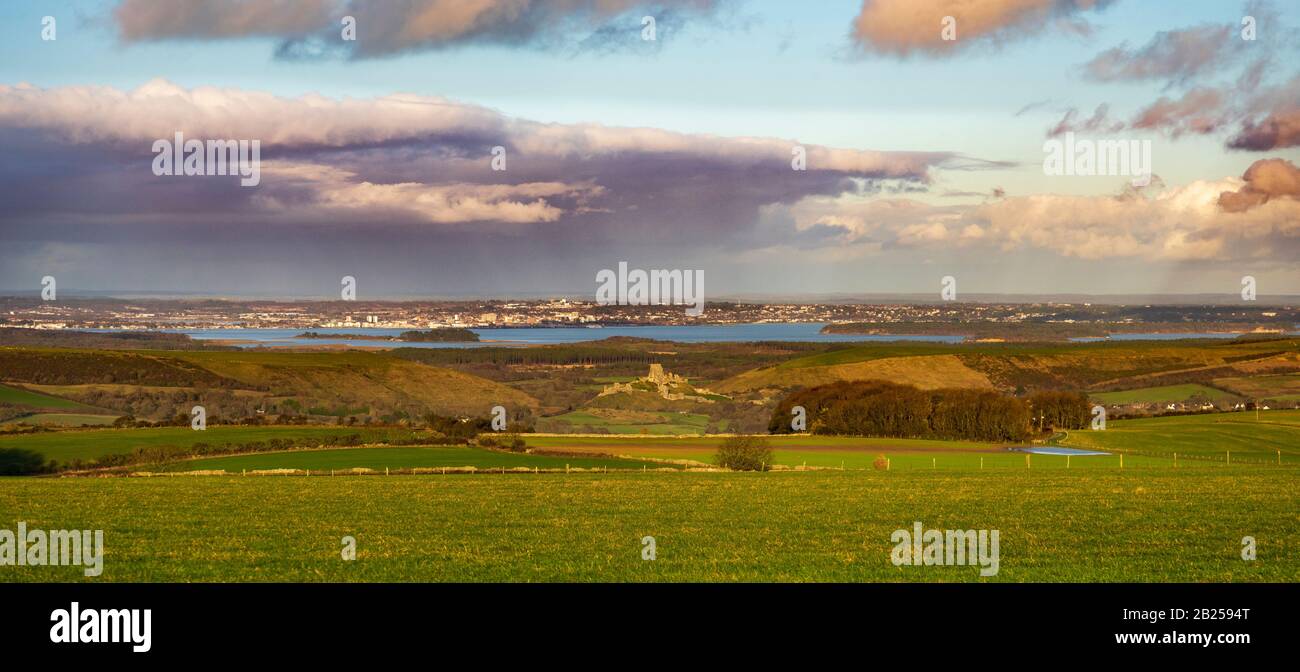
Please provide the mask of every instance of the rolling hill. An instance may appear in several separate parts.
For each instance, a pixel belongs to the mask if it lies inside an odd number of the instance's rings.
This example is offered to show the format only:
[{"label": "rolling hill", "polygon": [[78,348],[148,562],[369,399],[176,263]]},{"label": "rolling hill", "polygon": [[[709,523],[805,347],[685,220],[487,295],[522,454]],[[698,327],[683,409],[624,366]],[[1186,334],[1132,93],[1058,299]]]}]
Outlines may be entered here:
[{"label": "rolling hill", "polygon": [[396,413],[486,416],[496,404],[513,410],[537,408],[537,399],[514,388],[471,374],[397,358],[383,352],[354,351],[298,352],[250,351],[111,351],[28,348],[0,348],[0,369],[7,381],[36,386],[41,392],[142,417],[161,418],[188,412],[193,404],[205,404],[209,413],[238,418],[258,412],[322,415],[388,415]]},{"label": "rolling hill", "polygon": [[866,344],[797,358],[734,375],[713,386],[719,393],[732,394],[769,388],[790,389],[845,381],[879,379],[930,389],[949,387],[1004,390],[1069,389],[1112,391],[1181,384],[1204,383],[1223,377],[1272,375],[1300,371],[1300,346],[1295,339],[1245,339],[1232,341],[1121,341],[1086,343],[1014,344],[973,343],[969,344],[895,343]]}]

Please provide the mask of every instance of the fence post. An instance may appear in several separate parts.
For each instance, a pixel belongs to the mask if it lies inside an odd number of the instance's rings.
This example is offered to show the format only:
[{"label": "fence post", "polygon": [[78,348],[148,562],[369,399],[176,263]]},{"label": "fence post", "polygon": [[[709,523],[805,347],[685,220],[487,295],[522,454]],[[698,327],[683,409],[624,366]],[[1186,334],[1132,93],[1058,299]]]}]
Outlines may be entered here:
[{"label": "fence post", "polygon": [[982,470],[984,467],[984,458],[982,455],[980,458],[980,469]]},{"label": "fence post", "polygon": [[1123,466],[1123,454],[1121,453],[1119,457],[1120,457],[1120,467],[1122,470]]},{"label": "fence post", "polygon": [[565,466],[566,472],[567,475],[569,472],[569,465],[570,464],[566,463],[566,468]]},{"label": "fence post", "polygon": [[1067,468],[1070,468],[1071,458],[1071,456],[1067,454]]},{"label": "fence post", "polygon": [[1226,451],[1226,464],[1230,465],[1230,451]]},{"label": "fence post", "polygon": [[386,466],[385,469],[385,474],[386,476],[390,475],[389,469],[390,468]]},{"label": "fence post", "polygon": [[1176,469],[1177,465],[1177,453],[1175,452],[1173,454],[1174,466]]}]

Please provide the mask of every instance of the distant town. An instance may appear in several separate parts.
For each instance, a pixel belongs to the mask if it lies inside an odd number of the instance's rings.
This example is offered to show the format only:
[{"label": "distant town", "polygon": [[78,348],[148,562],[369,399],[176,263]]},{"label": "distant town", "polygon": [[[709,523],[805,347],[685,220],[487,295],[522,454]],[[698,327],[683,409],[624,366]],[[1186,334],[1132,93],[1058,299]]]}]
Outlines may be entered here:
[{"label": "distant town", "polygon": [[620,306],[566,298],[531,300],[418,301],[349,301],[71,298],[47,301],[32,297],[0,297],[0,326],[45,329],[204,330],[227,329],[317,329],[322,328],[395,329],[551,327],[589,327],[643,325],[712,325],[767,323],[827,323],[839,330],[858,330],[866,334],[893,325],[924,325],[934,333],[971,330],[973,325],[1025,324],[1030,325],[1160,325],[1160,330],[1230,330],[1275,333],[1292,333],[1300,319],[1300,310],[1290,305],[1108,305],[1088,303],[999,303],[959,302],[916,304],[796,303],[709,302],[702,316],[688,317],[680,306]]}]

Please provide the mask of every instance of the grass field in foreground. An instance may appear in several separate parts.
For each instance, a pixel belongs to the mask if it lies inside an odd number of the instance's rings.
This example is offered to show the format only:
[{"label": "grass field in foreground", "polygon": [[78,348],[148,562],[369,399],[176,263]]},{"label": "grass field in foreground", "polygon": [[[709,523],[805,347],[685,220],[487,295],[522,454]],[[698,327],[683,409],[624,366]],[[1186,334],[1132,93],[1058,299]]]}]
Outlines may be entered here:
[{"label": "grass field in foreground", "polygon": [[[1240,467],[1228,469],[1170,469],[926,472],[689,473],[301,478],[248,477],[0,479],[0,518],[7,529],[24,520],[30,529],[104,529],[104,581],[1176,581],[1300,581],[1300,495],[1295,468]],[[1000,534],[1000,573],[982,580],[975,567],[894,567],[890,561],[892,531],[910,527],[915,520],[932,529],[997,529]],[[0,567],[0,581],[85,581],[78,567]],[[1239,556],[1244,535],[1258,540],[1258,559],[1248,563]],[[357,561],[340,560],[341,537],[357,538]],[[641,560],[641,538],[650,534],[657,542],[657,560]]]},{"label": "grass field in foreground", "polygon": [[[527,467],[544,469],[585,468],[606,467],[612,469],[641,469],[645,462],[639,461],[592,457],[564,457],[511,453],[466,446],[421,446],[417,447],[378,447],[288,451],[198,459],[168,464],[161,470],[168,471],[223,470],[236,474],[243,470],[296,469],[317,471],[335,469],[367,468],[382,472],[385,468],[396,469],[472,466],[481,469]],[[655,468],[664,465],[648,465]]]},{"label": "grass field in foreground", "polygon": [[1169,456],[1175,452],[1182,456],[1226,462],[1228,450],[1234,461],[1256,461],[1275,464],[1280,450],[1283,463],[1300,463],[1300,411],[1275,410],[1258,413],[1248,412],[1159,417],[1142,419],[1109,421],[1103,431],[1070,431],[1061,444],[1070,447],[1104,450],[1119,450],[1155,456]]}]

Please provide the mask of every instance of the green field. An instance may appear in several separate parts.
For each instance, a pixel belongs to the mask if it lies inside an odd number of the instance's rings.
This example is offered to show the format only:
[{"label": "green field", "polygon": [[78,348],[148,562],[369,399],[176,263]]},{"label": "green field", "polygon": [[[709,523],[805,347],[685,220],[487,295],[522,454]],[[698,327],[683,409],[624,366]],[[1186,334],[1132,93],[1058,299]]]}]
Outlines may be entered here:
[{"label": "green field", "polygon": [[[788,466],[803,465],[825,467],[868,468],[877,455],[909,454],[918,451],[928,454],[944,454],[955,459],[970,451],[990,453],[1002,450],[1000,446],[970,442],[915,439],[896,439],[799,435],[767,436],[774,449],[775,463]],[[687,460],[711,464],[723,437],[713,436],[685,437],[649,437],[613,436],[608,438],[551,436],[529,436],[527,440],[530,447],[568,451],[582,451],[670,460]]]},{"label": "green field", "polygon": [[692,413],[658,412],[623,412],[628,418],[619,418],[620,412],[612,409],[598,409],[606,415],[599,415],[589,411],[574,411],[553,417],[554,419],[566,422],[578,428],[589,426],[606,430],[614,434],[641,434],[664,435],[703,434],[709,422],[708,415]]},{"label": "green field", "polygon": [[348,436],[356,433],[364,440],[373,440],[388,436],[390,432],[409,435],[410,431],[337,427],[243,426],[211,426],[202,432],[187,427],[128,429],[75,430],[30,434],[0,436],[0,448],[22,448],[40,453],[48,460],[52,459],[62,463],[77,459],[87,460],[113,454],[126,454],[138,447],[168,446],[187,447],[200,442],[214,445],[306,437]]},{"label": "green field", "polygon": [[73,413],[38,413],[18,418],[17,421],[27,424],[72,427],[79,427],[83,425],[111,425],[118,416],[110,415],[83,414]]},{"label": "green field", "polygon": [[89,408],[74,401],[37,393],[9,386],[0,385],[0,404],[12,404],[44,409],[56,409],[79,410]]},{"label": "green field", "polygon": [[473,466],[480,469],[515,468],[563,469],[567,467],[578,468],[642,469],[644,461],[590,457],[566,457],[512,453],[466,446],[420,446],[416,447],[379,447],[306,450],[240,455],[189,460],[165,465],[163,471],[223,470],[233,473],[258,470],[289,469],[320,471],[366,468],[375,470]]},{"label": "green field", "polygon": [[1102,403],[1113,404],[1182,402],[1198,396],[1213,401],[1230,401],[1238,399],[1236,396],[1215,388],[1198,384],[1183,384],[1109,392],[1092,393],[1091,396]]},{"label": "green field", "polygon": [[1061,444],[1068,447],[1121,451],[1168,458],[1174,453],[1184,458],[1226,462],[1230,451],[1232,461],[1276,464],[1280,452],[1283,463],[1300,463],[1300,410],[1274,410],[1258,413],[1246,412],[1162,417],[1111,421],[1104,431],[1071,431]]},{"label": "green field", "polygon": [[[774,464],[794,468],[803,467],[857,469],[873,469],[877,456],[886,456],[891,470],[929,469],[950,470],[996,469],[1005,468],[1018,469],[1120,467],[1120,455],[1078,456],[1032,455],[1027,462],[1024,452],[1009,451],[1005,445],[943,440],[788,435],[767,437],[774,448]],[[529,436],[527,440],[531,447],[578,452],[584,451],[641,458],[683,460],[711,464],[722,437],[587,437]],[[1125,467],[1168,466],[1172,463],[1167,457],[1130,455],[1123,458]]]},{"label": "green field", "polygon": [[[642,459],[686,461],[712,465],[719,438],[702,440],[672,439],[648,446],[649,440],[624,439],[606,440],[585,437],[557,440],[561,437],[527,437],[530,447],[587,455],[574,457],[543,454],[516,454],[468,446],[450,447],[383,447],[294,450],[196,459],[167,464],[162,471],[224,470],[232,473],[257,470],[291,469],[320,471],[365,468],[376,470],[472,466],[481,469],[532,467],[548,469],[607,467],[613,469],[637,469],[667,465]],[[1024,453],[981,444],[969,444],[964,448],[954,442],[865,439],[803,441],[803,446],[792,440],[811,437],[784,437],[774,455],[774,464],[792,468],[814,468],[873,469],[877,456],[886,455],[891,470],[935,469],[946,470],[1000,469],[1120,468],[1119,455],[1077,456],[1032,455],[1027,461]],[[1124,467],[1170,466],[1168,458],[1127,455]],[[1210,466],[1206,461],[1187,466]],[[607,455],[628,456],[624,460]]]},{"label": "green field", "polygon": [[[30,529],[103,529],[106,549],[102,581],[1064,581],[1300,581],[1300,499],[1295,468],[1235,467],[1219,469],[1029,470],[875,472],[579,474],[285,478],[244,477],[0,479],[0,521],[25,521]],[[890,561],[892,531],[911,527],[915,520],[935,529],[998,529],[1000,536],[1000,572],[981,579],[976,567],[895,567]],[[0,581],[87,581],[77,567],[3,567]],[[1250,535],[1258,541],[1258,560],[1241,560],[1241,538]],[[341,537],[356,537],[357,560],[340,560]],[[656,540],[657,560],[641,560],[641,538],[650,534]]]}]

